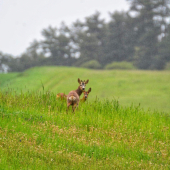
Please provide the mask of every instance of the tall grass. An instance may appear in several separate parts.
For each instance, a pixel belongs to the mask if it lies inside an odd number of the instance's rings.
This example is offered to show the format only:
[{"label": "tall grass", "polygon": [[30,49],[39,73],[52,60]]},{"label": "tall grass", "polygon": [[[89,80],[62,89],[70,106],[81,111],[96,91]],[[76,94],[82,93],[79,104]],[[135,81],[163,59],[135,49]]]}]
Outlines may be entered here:
[{"label": "tall grass", "polygon": [[170,118],[168,114],[149,111],[145,111],[139,106],[122,107],[118,101],[105,99],[101,101],[97,98],[93,101],[81,103],[75,114],[70,110],[66,114],[66,102],[56,100],[56,95],[51,92],[41,91],[37,92],[31,91],[17,93],[12,88],[7,91],[0,91],[0,167],[3,169],[169,169],[170,151]]}]

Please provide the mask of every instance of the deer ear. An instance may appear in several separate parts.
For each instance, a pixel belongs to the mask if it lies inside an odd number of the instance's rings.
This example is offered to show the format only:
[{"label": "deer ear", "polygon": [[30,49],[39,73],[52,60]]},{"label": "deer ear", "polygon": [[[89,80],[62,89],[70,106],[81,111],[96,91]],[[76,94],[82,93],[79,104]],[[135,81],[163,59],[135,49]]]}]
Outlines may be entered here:
[{"label": "deer ear", "polygon": [[85,84],[87,84],[89,81],[90,80],[86,80]]},{"label": "deer ear", "polygon": [[91,88],[89,88],[88,93],[92,92],[91,91]]},{"label": "deer ear", "polygon": [[78,83],[81,84],[81,82],[79,78],[78,79]]}]

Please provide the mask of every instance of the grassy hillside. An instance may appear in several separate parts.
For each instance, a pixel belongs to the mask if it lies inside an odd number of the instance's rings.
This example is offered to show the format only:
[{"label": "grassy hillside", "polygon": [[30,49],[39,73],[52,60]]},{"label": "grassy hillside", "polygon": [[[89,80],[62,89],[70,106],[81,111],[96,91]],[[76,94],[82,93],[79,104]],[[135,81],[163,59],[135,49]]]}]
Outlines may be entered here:
[{"label": "grassy hillside", "polygon": [[[170,169],[170,119],[169,114],[165,114],[151,111],[144,111],[139,107],[121,107],[116,100],[109,101],[107,100],[97,100],[81,104],[74,115],[71,111],[66,115],[66,102],[56,101],[56,97],[54,93],[27,92],[18,94],[12,89],[6,93],[0,92],[0,169],[9,170],[27,169],[44,170],[50,169],[59,170],[57,169],[65,170],[69,169],[80,170],[87,169],[94,170],[130,169],[158,169],[156,170],[164,169],[166,170]],[[31,77],[34,70],[31,70],[26,77]]]},{"label": "grassy hillside", "polygon": [[45,91],[50,91],[56,93],[61,92],[65,92],[66,94],[71,90],[75,90],[78,86],[77,79],[89,79],[86,90],[90,87],[93,89],[89,96],[89,101],[94,101],[97,96],[101,100],[106,99],[115,99],[119,100],[120,104],[124,106],[129,106],[133,103],[136,107],[140,103],[142,108],[170,112],[170,104],[169,106],[170,97],[169,93],[170,89],[170,71],[122,71],[118,70],[110,71],[91,70],[79,68],[55,67],[40,67],[38,68],[34,68],[21,73],[0,74],[0,88],[8,90],[9,87],[19,92],[23,91],[34,90],[38,90],[42,91],[43,87]]}]

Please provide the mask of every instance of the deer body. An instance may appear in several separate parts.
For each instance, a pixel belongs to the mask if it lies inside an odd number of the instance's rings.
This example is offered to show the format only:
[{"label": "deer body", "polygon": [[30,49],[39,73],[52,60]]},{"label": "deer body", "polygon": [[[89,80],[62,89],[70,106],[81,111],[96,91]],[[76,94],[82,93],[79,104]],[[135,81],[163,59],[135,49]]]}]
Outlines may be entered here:
[{"label": "deer body", "polygon": [[71,90],[67,96],[67,112],[71,104],[72,106],[72,110],[74,113],[75,108],[78,107],[80,99],[79,98],[82,93],[85,89],[85,87],[89,80],[83,82],[81,79],[81,82],[79,78],[78,81],[79,85],[80,84],[76,90],[72,91]]}]

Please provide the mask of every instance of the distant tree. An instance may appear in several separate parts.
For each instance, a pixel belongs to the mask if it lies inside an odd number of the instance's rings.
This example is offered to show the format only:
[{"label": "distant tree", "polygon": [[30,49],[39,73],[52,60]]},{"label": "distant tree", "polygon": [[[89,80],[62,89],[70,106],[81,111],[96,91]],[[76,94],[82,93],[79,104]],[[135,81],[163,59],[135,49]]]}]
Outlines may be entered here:
[{"label": "distant tree", "polygon": [[40,47],[40,43],[38,41],[34,40],[26,50],[23,54],[20,54],[22,55],[16,58],[14,58],[13,64],[11,66],[13,71],[25,71],[23,70],[28,69],[32,67],[43,65],[42,62],[44,59],[45,61],[45,55],[44,57],[43,52],[41,48]]},{"label": "distant tree", "polygon": [[138,59],[137,57],[135,63],[138,68],[145,69],[158,69],[163,68],[163,67],[165,63],[161,61],[161,57],[159,60],[158,43],[167,32],[166,28],[167,26],[166,22],[166,18],[169,17],[170,12],[169,9],[169,0],[127,0],[129,1],[131,6],[130,9],[130,13],[133,14],[137,32],[137,41],[138,39],[136,46],[138,46]]},{"label": "distant tree", "polygon": [[85,34],[80,34],[82,35],[79,35],[81,39],[81,41],[79,43],[80,51],[80,55],[81,53],[79,60],[83,61],[84,63],[84,61],[93,60],[91,59],[99,60],[98,55],[99,55],[99,51],[102,50],[97,47],[99,47],[98,44],[98,40],[96,36],[92,34],[92,35],[89,36]]},{"label": "distant tree", "polygon": [[0,72],[7,72],[11,70],[10,66],[9,66],[11,61],[13,60],[13,56],[12,56],[8,54],[3,54],[1,51],[0,54]]},{"label": "distant tree", "polygon": [[89,60],[89,57],[87,56],[82,57],[83,55],[83,49],[82,51],[81,43],[83,43],[84,39],[85,35],[86,36],[84,27],[84,23],[78,20],[77,21],[73,23],[71,29],[70,28],[71,40],[71,48],[72,46],[71,55],[73,56],[78,60],[72,65],[77,66],[78,66],[84,62]]},{"label": "distant tree", "polygon": [[100,19],[100,14],[101,13],[97,12],[96,13],[89,17],[87,17],[85,18],[85,22],[82,22],[78,21],[73,24],[72,31],[72,38],[78,53],[79,54],[77,63],[75,64],[79,65],[83,63],[84,62],[92,60],[96,60],[101,64],[102,64],[104,56],[104,50],[106,33],[105,28],[106,30],[106,25],[104,20],[102,19]]},{"label": "distant tree", "polygon": [[162,56],[162,60],[166,61],[164,62],[169,62],[170,60],[170,26],[169,24],[169,28],[166,29],[168,30],[166,36],[162,38],[162,40],[159,44],[159,55]]},{"label": "distant tree", "polygon": [[41,43],[43,51],[44,49],[44,54],[49,57],[49,61],[50,60],[52,65],[71,65],[71,53],[70,36],[70,31],[68,27],[63,23],[60,29],[49,27],[48,28],[43,30],[42,33],[44,39]]},{"label": "distant tree", "polygon": [[104,65],[105,56],[105,52],[107,33],[107,27],[104,19],[101,19],[101,15],[100,12],[96,12],[96,13],[89,17],[86,17],[85,21],[85,25],[87,28],[85,32],[88,40],[93,43],[86,47],[92,46],[90,47],[94,48],[91,50],[93,53],[91,57],[96,60],[102,65]]},{"label": "distant tree", "polygon": [[39,58],[43,57],[42,58],[44,57],[42,48],[41,47],[40,41],[39,43],[37,40],[34,40],[27,49],[25,53],[31,58],[33,58],[31,59],[35,61],[33,62],[35,62],[39,60]]},{"label": "distant tree", "polygon": [[111,19],[108,24],[108,32],[107,37],[108,35],[107,41],[107,45],[105,53],[107,54],[105,60],[104,59],[105,64],[107,64],[114,61],[131,61],[134,54],[134,46],[136,43],[136,34],[132,17],[127,13],[123,12],[113,12],[115,13],[110,13],[110,17]]}]

